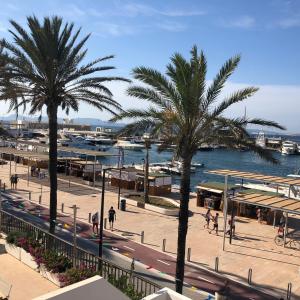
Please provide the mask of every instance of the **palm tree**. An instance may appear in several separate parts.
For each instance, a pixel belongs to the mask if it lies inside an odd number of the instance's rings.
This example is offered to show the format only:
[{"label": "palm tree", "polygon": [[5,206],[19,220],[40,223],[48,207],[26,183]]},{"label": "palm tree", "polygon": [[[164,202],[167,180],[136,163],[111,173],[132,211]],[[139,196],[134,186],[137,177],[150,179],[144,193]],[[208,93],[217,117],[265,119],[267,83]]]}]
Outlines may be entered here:
[{"label": "palm tree", "polygon": [[116,121],[125,118],[130,118],[134,120],[124,131],[147,130],[155,134],[159,133],[164,139],[166,144],[176,144],[176,156],[181,158],[183,165],[180,191],[181,195],[178,230],[176,276],[176,291],[182,293],[184,274],[186,239],[188,224],[190,185],[190,171],[192,159],[200,145],[204,143],[221,143],[233,147],[240,145],[245,146],[256,152],[262,157],[273,162],[277,162],[269,152],[255,145],[245,128],[248,123],[285,129],[275,122],[261,119],[233,118],[225,117],[223,112],[236,103],[243,101],[253,95],[258,89],[254,87],[248,87],[235,92],[223,99],[219,99],[224,84],[237,67],[241,56],[234,56],[225,63],[209,86],[206,80],[207,65],[205,56],[203,52],[198,53],[196,45],[191,51],[191,57],[189,61],[177,53],[172,56],[171,61],[167,66],[165,75],[151,68],[141,67],[133,69],[133,77],[143,83],[142,85],[134,85],[128,88],[127,94],[140,100],[149,102],[149,107],[145,109],[131,109],[121,113],[112,119]]},{"label": "palm tree", "polygon": [[89,104],[100,110],[108,111],[114,114],[121,109],[120,105],[113,99],[111,91],[104,84],[105,82],[125,79],[117,77],[102,77],[96,74],[100,71],[107,71],[115,68],[111,66],[99,66],[100,63],[112,58],[112,55],[97,59],[83,65],[87,52],[85,45],[90,35],[78,40],[81,29],[74,31],[74,23],[64,23],[60,17],[44,18],[42,23],[35,16],[27,18],[29,30],[28,32],[14,21],[9,21],[14,29],[10,31],[14,44],[2,39],[0,45],[4,50],[0,55],[1,67],[1,78],[0,87],[1,91],[0,99],[10,102],[10,108],[16,110],[22,105],[29,107],[29,114],[41,113],[45,107],[49,122],[49,165],[50,187],[50,232],[54,233],[57,210],[57,127],[57,113],[59,108],[68,114],[71,109],[78,111],[80,102]]}]

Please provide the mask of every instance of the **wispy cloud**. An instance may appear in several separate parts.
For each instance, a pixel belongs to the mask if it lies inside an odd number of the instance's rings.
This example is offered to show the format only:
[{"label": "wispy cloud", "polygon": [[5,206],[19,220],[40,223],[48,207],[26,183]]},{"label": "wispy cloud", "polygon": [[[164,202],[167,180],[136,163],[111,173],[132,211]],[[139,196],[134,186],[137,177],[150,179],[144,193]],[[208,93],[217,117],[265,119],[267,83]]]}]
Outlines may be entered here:
[{"label": "wispy cloud", "polygon": [[205,11],[199,10],[166,10],[168,11],[164,11],[160,12],[160,14],[171,17],[181,17],[198,16],[205,15],[206,13]]},{"label": "wispy cloud", "polygon": [[163,22],[157,23],[157,27],[164,30],[174,32],[179,32],[184,31],[187,27],[186,25],[178,22],[165,21]]},{"label": "wispy cloud", "polygon": [[227,21],[222,20],[221,24],[223,27],[249,29],[254,27],[256,23],[255,19],[253,17],[249,16],[242,16],[238,18],[233,20]]},{"label": "wispy cloud", "polygon": [[300,16],[294,16],[292,17],[286,18],[281,20],[278,22],[278,26],[284,29],[292,28],[295,27],[299,27],[300,25]]},{"label": "wispy cloud", "polygon": [[141,4],[137,3],[131,3],[129,4],[128,4],[123,7],[125,11],[131,15],[147,15],[145,16],[161,15],[171,17],[181,17],[196,16],[203,15],[207,12],[200,10],[195,10],[197,9],[192,10],[178,9],[164,9],[160,10],[148,5]]},{"label": "wispy cloud", "polygon": [[[69,4],[71,5],[62,6],[59,11],[59,15],[70,18],[74,19],[86,16],[87,15],[87,11],[82,9],[76,5],[74,4]],[[56,12],[57,14],[57,11]]]},{"label": "wispy cloud", "polygon": [[136,34],[140,32],[140,28],[126,24],[120,24],[109,22],[97,22],[95,25],[95,29],[94,34],[99,36],[106,37],[111,36],[115,37],[127,35],[131,35]]},{"label": "wispy cloud", "polygon": [[111,10],[102,11],[92,8],[88,9],[86,12],[94,16],[100,17],[105,16],[120,16],[129,17],[144,16],[148,17],[155,16],[164,16],[173,18],[178,17],[189,17],[203,15],[207,13],[201,10],[193,9],[187,10],[178,8],[176,9],[158,9],[152,6],[144,4],[138,3],[127,3],[124,5],[120,5],[120,3],[115,3],[115,9]]}]

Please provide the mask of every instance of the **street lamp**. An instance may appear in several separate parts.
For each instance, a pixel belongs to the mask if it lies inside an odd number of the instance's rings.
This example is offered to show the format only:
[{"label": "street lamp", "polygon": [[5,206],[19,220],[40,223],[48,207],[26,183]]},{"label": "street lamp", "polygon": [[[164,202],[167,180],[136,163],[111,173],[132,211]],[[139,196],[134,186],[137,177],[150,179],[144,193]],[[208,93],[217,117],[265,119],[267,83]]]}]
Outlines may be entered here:
[{"label": "street lamp", "polygon": [[147,133],[146,132],[143,136],[145,143],[146,152],[144,168],[144,201],[145,203],[149,203],[149,184],[148,180],[149,174],[149,157],[150,139],[150,135]]},{"label": "street lamp", "polygon": [[99,239],[99,257],[102,258],[103,250],[102,245],[103,247],[103,238],[104,212],[104,207],[105,189],[105,181],[106,171],[115,170],[120,170],[121,173],[121,168],[115,168],[111,167],[113,168],[107,168],[103,169],[102,178],[102,188],[100,206],[100,220]]}]

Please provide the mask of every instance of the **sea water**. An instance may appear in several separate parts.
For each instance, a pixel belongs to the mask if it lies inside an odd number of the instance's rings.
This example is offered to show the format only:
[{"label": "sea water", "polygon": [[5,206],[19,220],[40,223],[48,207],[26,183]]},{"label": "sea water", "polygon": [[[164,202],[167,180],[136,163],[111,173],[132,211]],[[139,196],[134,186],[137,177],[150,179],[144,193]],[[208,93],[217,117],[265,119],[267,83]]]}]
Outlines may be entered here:
[{"label": "sea water", "polygon": [[[297,172],[300,168],[300,155],[283,155],[278,152],[273,151],[273,156],[278,160],[278,164],[273,164],[262,159],[256,154],[250,151],[244,151],[224,149],[215,149],[211,151],[198,151],[193,158],[193,162],[198,163],[204,163],[204,167],[196,169],[196,172],[191,174],[191,187],[192,189],[200,183],[206,181],[224,181],[223,177],[207,174],[206,171],[217,169],[229,169],[243,171],[255,172],[270,175],[285,176]],[[140,151],[124,150],[124,164],[131,165],[143,164],[146,152],[145,150]],[[149,157],[150,163],[159,162],[164,162],[172,160],[173,152],[163,152],[159,153],[156,146],[154,144],[149,151]],[[113,157],[101,159],[104,164],[116,164],[118,160],[117,156]],[[173,184],[180,184],[180,176],[173,176]],[[118,150],[112,150],[113,151],[116,155]]]}]

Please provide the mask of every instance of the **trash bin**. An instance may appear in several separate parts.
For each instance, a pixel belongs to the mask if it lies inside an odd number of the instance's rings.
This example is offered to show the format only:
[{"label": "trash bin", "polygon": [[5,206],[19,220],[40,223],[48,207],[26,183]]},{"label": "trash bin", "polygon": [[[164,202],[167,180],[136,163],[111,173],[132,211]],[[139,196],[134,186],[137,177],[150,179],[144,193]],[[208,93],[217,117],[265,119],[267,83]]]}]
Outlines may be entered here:
[{"label": "trash bin", "polygon": [[120,204],[120,208],[122,211],[126,211],[126,199],[121,199]]}]

